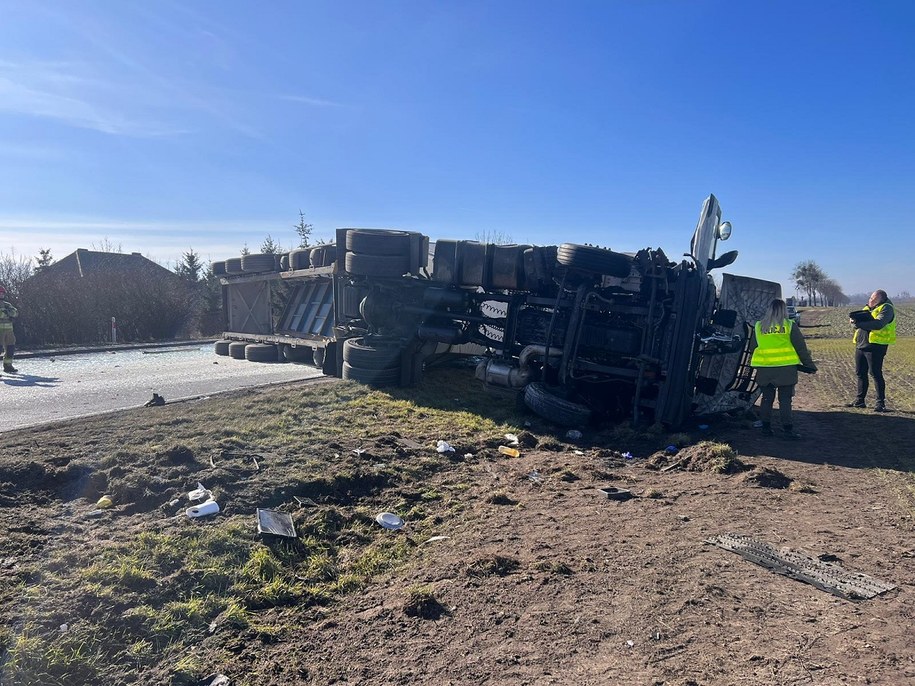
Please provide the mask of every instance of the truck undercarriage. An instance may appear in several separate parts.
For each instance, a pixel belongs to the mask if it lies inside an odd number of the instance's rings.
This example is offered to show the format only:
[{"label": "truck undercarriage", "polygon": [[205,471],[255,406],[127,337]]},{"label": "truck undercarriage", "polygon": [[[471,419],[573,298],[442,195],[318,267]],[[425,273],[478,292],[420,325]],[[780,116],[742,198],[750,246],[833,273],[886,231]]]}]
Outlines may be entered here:
[{"label": "truck undercarriage", "polygon": [[[704,202],[688,256],[673,263],[661,249],[646,248],[630,255],[588,245],[533,246],[484,244],[473,241],[439,240],[430,246],[428,238],[420,233],[365,229],[338,229],[336,246],[322,246],[304,269],[301,254],[276,259],[276,269],[251,274],[242,269],[223,276],[227,342],[235,355],[255,344],[255,358],[311,359],[327,373],[375,386],[416,384],[428,362],[448,354],[478,355],[476,375],[488,391],[522,399],[531,410],[558,424],[573,426],[624,418],[676,427],[694,413],[717,412],[750,406],[757,392],[745,350],[748,328],[780,292],[779,284],[726,274],[718,290],[709,272],[734,262],[736,251],[715,257],[716,245],[731,232],[713,195]],[[278,283],[289,293],[280,316],[271,316],[270,307]]]}]

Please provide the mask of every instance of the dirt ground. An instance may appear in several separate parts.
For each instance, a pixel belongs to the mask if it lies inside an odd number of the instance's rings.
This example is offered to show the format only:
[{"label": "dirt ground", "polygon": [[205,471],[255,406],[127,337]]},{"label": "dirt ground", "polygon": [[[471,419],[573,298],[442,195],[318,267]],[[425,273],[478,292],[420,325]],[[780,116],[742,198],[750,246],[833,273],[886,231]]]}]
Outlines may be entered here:
[{"label": "dirt ground", "polygon": [[[915,422],[908,412],[882,415],[836,407],[837,399],[820,401],[803,389],[796,400],[799,441],[762,437],[746,417],[718,420],[705,429],[689,426],[689,444],[668,457],[641,441],[587,432],[580,441],[549,440],[550,429],[535,422],[518,459],[473,446],[449,468],[424,475],[423,487],[449,495],[430,528],[378,531],[377,536],[405,539],[415,553],[409,561],[338,602],[322,605],[273,607],[265,610],[278,632],[223,628],[202,634],[188,649],[213,675],[225,674],[232,685],[348,684],[644,684],[653,686],[811,684],[915,684],[915,482],[912,477]],[[48,558],[51,550],[84,547],[105,536],[131,537],[148,528],[151,508],[139,503],[104,523],[79,517],[74,482],[84,491],[100,472],[80,467],[117,446],[119,432],[142,429],[149,414],[129,413],[0,435],[0,589],[29,563]],[[834,555],[844,567],[899,586],[871,600],[848,601],[770,571],[704,542],[721,533],[745,534],[815,556]],[[202,462],[175,456],[161,466],[122,464],[105,472],[109,482],[134,470],[158,508],[168,484],[228,483],[231,477]],[[369,444],[372,461],[413,460],[436,452],[419,424],[411,438],[423,447],[405,450],[385,439]],[[719,474],[700,441],[729,443],[747,469]],[[17,627],[23,601],[22,590],[0,592],[0,611],[8,627]],[[176,683],[163,664],[131,677],[130,683]],[[65,612],[92,614],[91,603],[69,598],[55,621],[79,622]],[[165,407],[148,440],[162,440],[163,427],[187,414]],[[597,489],[608,485],[629,489],[635,498],[611,501]],[[363,501],[379,510],[391,499],[377,490]],[[263,481],[237,479],[238,488],[265,489]],[[765,478],[764,468],[778,471],[785,479]],[[180,521],[167,526],[218,525]],[[210,684],[214,676],[203,676],[195,683]]]}]

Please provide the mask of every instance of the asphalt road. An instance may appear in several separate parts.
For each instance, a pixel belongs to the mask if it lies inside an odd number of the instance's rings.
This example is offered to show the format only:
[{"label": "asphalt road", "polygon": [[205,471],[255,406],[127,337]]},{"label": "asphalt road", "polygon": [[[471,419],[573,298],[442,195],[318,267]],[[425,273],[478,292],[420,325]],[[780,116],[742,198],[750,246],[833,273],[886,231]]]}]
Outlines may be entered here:
[{"label": "asphalt road", "polygon": [[13,360],[19,373],[0,375],[0,432],[49,422],[141,406],[156,392],[168,401],[209,395],[225,391],[274,383],[299,380],[321,376],[320,371],[310,365],[286,363],[257,363],[215,355],[211,344],[170,349],[130,350],[50,357],[34,357]]}]

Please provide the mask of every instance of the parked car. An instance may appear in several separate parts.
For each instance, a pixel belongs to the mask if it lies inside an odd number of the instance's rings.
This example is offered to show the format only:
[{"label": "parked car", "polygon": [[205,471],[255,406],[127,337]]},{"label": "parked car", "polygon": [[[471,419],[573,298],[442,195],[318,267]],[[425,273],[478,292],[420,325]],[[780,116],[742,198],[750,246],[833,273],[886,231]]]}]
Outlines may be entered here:
[{"label": "parked car", "polygon": [[800,314],[795,306],[789,305],[787,307],[787,312],[788,318],[794,322],[795,324],[800,325],[801,318]]}]

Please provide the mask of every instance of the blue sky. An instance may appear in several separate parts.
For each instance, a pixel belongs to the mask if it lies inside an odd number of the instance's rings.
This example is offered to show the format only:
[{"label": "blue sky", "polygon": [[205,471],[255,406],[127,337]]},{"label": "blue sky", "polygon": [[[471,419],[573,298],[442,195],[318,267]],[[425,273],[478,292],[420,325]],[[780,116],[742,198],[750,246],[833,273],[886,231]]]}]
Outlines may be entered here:
[{"label": "blue sky", "polygon": [[255,250],[266,234],[292,247],[299,208],[324,238],[341,226],[395,227],[460,239],[495,231],[526,243],[588,242],[623,251],[660,246],[673,258],[686,251],[704,197],[714,192],[735,229],[727,248],[741,251],[730,271],[781,282],[791,295],[790,272],[802,260],[813,259],[849,292],[915,290],[910,263],[915,252],[915,39],[915,2],[574,1],[570,2],[366,2],[123,0],[0,0],[0,251],[32,256],[46,246],[59,258],[77,248],[110,243],[169,264],[190,248],[213,260],[236,255],[245,243]]}]

